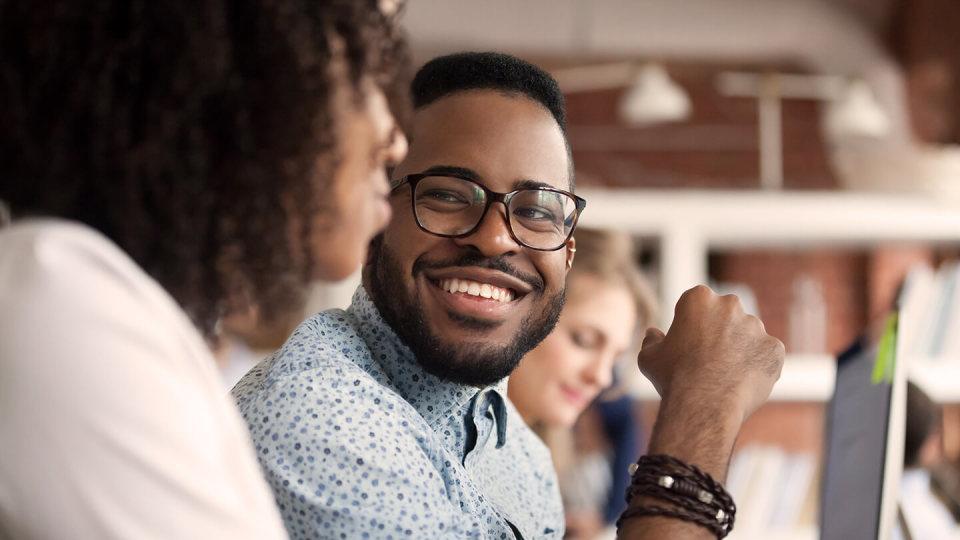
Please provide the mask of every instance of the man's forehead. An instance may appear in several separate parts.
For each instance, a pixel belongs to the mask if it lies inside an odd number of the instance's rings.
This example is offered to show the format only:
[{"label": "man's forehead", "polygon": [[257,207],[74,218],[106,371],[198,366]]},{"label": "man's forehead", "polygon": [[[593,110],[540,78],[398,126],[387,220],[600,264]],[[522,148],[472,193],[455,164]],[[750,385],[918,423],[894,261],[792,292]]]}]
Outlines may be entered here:
[{"label": "man's forehead", "polygon": [[[472,181],[479,184],[486,184],[484,176],[472,168],[455,165],[434,165],[418,171],[421,174],[443,176],[450,176]],[[522,189],[553,188],[558,187],[550,183],[532,178],[515,178],[509,189]]]},{"label": "man's forehead", "polygon": [[550,112],[538,103],[522,95],[508,94],[493,90],[472,90],[449,95],[417,110],[414,115],[410,151],[402,167],[402,174],[418,173],[432,167],[445,166],[461,167],[473,171],[484,181],[496,181],[500,184],[514,184],[525,181],[539,182],[555,187],[566,188],[568,184],[568,158],[563,134]]}]

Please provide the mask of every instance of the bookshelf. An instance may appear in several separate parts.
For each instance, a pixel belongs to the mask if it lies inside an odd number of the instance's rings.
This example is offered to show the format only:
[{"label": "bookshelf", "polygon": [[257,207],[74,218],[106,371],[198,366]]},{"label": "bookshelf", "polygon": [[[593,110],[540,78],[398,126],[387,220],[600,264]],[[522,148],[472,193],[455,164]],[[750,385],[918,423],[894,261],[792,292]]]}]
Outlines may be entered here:
[{"label": "bookshelf", "polygon": [[[807,248],[833,246],[868,248],[886,243],[914,242],[935,245],[960,246],[960,205],[917,195],[837,192],[772,192],[715,190],[619,190],[581,189],[580,193],[589,201],[580,223],[587,226],[622,230],[634,235],[658,240],[660,245],[659,280],[663,306],[673,306],[683,291],[697,284],[709,282],[708,257],[711,251],[746,248]],[[829,399],[833,389],[835,370],[833,356],[825,355],[788,355],[781,378],[773,390],[771,401],[821,402]],[[943,403],[960,403],[960,358],[920,358],[907,359],[910,376],[935,399]],[[649,383],[643,379],[636,390],[642,399],[656,399],[657,395]],[[664,309],[664,326],[669,325],[672,309]]]},{"label": "bookshelf", "polygon": [[873,246],[883,242],[922,242],[934,244],[960,244],[960,207],[926,197],[897,194],[877,194],[838,192],[785,192],[674,190],[584,190],[579,191],[589,202],[580,222],[588,226],[623,230],[635,235],[659,238],[662,242],[661,282],[664,305],[673,305],[682,293],[692,285],[707,282],[707,255],[711,248],[847,246]]}]

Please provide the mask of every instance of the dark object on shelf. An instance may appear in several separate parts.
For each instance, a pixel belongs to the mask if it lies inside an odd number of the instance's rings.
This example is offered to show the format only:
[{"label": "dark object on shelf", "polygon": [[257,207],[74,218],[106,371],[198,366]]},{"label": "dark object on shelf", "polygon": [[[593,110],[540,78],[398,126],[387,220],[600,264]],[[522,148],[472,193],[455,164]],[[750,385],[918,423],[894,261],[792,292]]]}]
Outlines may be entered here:
[{"label": "dark object on shelf", "polygon": [[956,462],[952,462],[943,464],[934,468],[931,472],[931,480],[932,488],[935,494],[944,504],[950,511],[955,521],[960,522],[960,463]]}]

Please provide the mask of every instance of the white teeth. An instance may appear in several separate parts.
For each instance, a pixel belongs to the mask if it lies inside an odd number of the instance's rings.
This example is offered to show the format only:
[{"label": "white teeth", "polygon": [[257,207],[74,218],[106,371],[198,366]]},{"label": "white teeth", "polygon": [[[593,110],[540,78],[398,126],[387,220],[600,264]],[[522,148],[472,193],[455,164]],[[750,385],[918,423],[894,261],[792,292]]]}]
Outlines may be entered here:
[{"label": "white teeth", "polygon": [[441,279],[438,284],[441,289],[450,293],[464,293],[475,296],[496,300],[500,302],[509,302],[514,299],[514,295],[511,290],[484,283],[455,278]]}]

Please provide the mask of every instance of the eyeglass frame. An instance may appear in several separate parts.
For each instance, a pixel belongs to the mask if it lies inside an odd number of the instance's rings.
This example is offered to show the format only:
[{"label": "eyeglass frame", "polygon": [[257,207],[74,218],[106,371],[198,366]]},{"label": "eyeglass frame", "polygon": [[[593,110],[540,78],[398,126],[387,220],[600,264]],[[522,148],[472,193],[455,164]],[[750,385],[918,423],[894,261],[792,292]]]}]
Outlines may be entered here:
[{"label": "eyeglass frame", "polygon": [[[512,239],[524,247],[538,251],[551,252],[560,250],[572,237],[576,228],[581,213],[586,206],[587,201],[573,193],[562,189],[544,186],[523,188],[504,193],[494,191],[472,179],[459,174],[444,172],[446,173],[419,173],[409,174],[400,178],[391,189],[390,194],[394,193],[404,185],[410,185],[411,210],[417,225],[422,231],[435,236],[446,238],[463,238],[472,235],[482,224],[491,206],[499,201],[508,210],[505,214],[508,230]],[[439,177],[456,178],[473,184],[479,187],[484,191],[486,198],[486,204],[476,224],[468,231],[458,234],[447,234],[437,233],[427,229],[420,221],[416,208],[416,199],[415,195],[416,185],[423,179],[428,177]],[[525,191],[546,191],[558,193],[572,198],[575,203],[573,221],[570,231],[556,248],[538,248],[530,245],[518,238],[514,230],[509,210],[509,203],[517,194]]]}]

